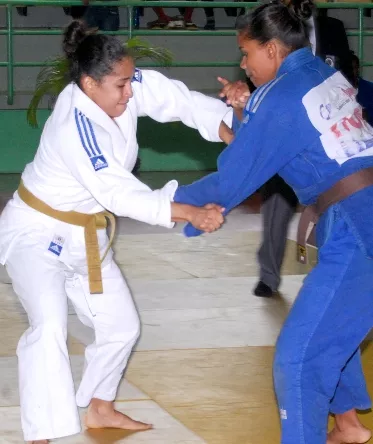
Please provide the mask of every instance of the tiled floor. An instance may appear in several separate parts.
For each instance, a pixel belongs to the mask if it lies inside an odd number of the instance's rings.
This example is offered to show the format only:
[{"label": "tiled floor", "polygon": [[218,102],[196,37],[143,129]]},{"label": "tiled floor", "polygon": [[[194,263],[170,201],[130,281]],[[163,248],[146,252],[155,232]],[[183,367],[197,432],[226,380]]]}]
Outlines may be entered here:
[{"label": "tiled floor", "polygon": [[[142,334],[133,354],[117,397],[118,408],[137,419],[154,423],[154,429],[146,432],[130,433],[112,430],[98,431],[83,431],[80,435],[54,441],[69,444],[119,444],[123,443],[180,444],[204,443],[215,444],[279,444],[279,425],[272,386],[271,365],[274,343],[286,315],[301,285],[308,268],[295,263],[295,219],[290,229],[281,294],[269,300],[254,297],[251,293],[257,279],[256,251],[260,241],[259,199],[255,197],[232,213],[224,227],[214,234],[192,239],[183,238],[180,225],[171,231],[122,219],[119,223],[119,232],[115,244],[116,258],[131,287],[142,321]],[[10,286],[0,283],[0,444],[21,443],[17,378],[16,346],[18,338],[27,325],[27,319]],[[74,378],[78,384],[82,370],[84,346],[93,339],[92,332],[79,322],[71,308],[69,314],[69,347]],[[370,387],[373,392],[372,347],[370,343],[364,352],[364,363]],[[18,178],[8,176],[0,191],[5,200],[16,185]],[[163,183],[164,173],[161,177],[147,176],[151,184]],[[373,416],[369,414],[362,417],[367,425],[373,425]]]}]

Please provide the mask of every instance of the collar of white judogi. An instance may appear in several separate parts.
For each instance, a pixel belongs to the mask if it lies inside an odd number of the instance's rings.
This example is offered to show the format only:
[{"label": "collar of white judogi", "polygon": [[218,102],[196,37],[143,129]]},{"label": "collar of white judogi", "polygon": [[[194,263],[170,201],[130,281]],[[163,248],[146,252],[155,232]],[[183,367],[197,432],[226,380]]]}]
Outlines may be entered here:
[{"label": "collar of white judogi", "polygon": [[71,84],[72,90],[72,106],[76,108],[92,121],[104,128],[108,131],[114,130],[114,128],[118,129],[116,123],[92,100],[75,84]]}]

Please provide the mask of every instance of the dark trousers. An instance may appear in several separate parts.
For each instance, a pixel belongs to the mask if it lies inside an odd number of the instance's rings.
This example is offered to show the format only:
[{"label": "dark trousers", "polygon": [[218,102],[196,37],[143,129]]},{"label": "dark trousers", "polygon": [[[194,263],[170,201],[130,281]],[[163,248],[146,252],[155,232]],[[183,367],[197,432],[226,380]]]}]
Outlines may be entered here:
[{"label": "dark trousers", "polygon": [[114,6],[88,6],[83,17],[88,26],[93,28],[97,27],[102,31],[117,31],[119,28],[119,12],[118,7]]},{"label": "dark trousers", "polygon": [[[208,18],[212,18],[214,17],[214,13],[213,8],[203,8],[206,16]],[[184,15],[185,11],[185,7],[180,7],[178,9],[181,15]],[[214,1],[212,0],[205,0],[208,1]]]},{"label": "dark trousers", "polygon": [[278,289],[281,279],[280,274],[285,252],[286,243],[289,224],[295,212],[298,202],[296,195],[289,185],[279,176],[276,175],[260,188],[260,192],[263,200],[261,211],[263,224],[262,243],[257,254],[260,270],[260,279],[274,291]]}]

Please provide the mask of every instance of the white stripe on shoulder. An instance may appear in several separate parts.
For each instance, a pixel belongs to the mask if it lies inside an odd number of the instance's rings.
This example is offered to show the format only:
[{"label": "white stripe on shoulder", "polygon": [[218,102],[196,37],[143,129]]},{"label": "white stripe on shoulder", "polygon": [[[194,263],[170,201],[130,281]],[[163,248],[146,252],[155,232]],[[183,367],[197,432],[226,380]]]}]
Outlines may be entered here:
[{"label": "white stripe on shoulder", "polygon": [[271,81],[265,84],[258,88],[258,94],[256,95],[256,99],[254,100],[253,107],[261,100],[262,96],[266,94],[266,92],[270,87],[274,80]]},{"label": "white stripe on shoulder", "polygon": [[264,99],[265,97],[274,86],[282,79],[285,74],[285,73],[279,77],[275,79],[263,86],[263,90],[261,92],[260,96],[254,105],[252,109],[252,112],[256,112],[258,108]]},{"label": "white stripe on shoulder", "polygon": [[246,106],[246,110],[249,112],[253,112],[253,110],[255,106],[261,99],[263,95],[265,95],[267,90],[272,84],[276,79],[273,80],[259,87],[252,93],[248,102]]}]

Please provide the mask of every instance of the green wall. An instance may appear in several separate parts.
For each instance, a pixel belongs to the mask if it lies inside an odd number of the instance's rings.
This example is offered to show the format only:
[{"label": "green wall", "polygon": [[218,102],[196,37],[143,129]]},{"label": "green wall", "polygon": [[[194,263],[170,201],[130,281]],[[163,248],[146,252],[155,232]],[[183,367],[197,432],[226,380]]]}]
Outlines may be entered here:
[{"label": "green wall", "polygon": [[[205,171],[215,169],[217,157],[224,147],[224,143],[213,143],[204,141],[197,131],[188,128],[178,122],[165,124],[161,124],[148,118],[139,118],[138,137],[140,149],[141,171]],[[22,171],[26,163],[32,160],[39,142],[41,130],[31,128],[27,123],[25,110],[0,110],[0,140],[1,152],[0,173],[17,173]],[[41,110],[38,116],[39,124],[43,125],[49,114],[48,110]]]}]

